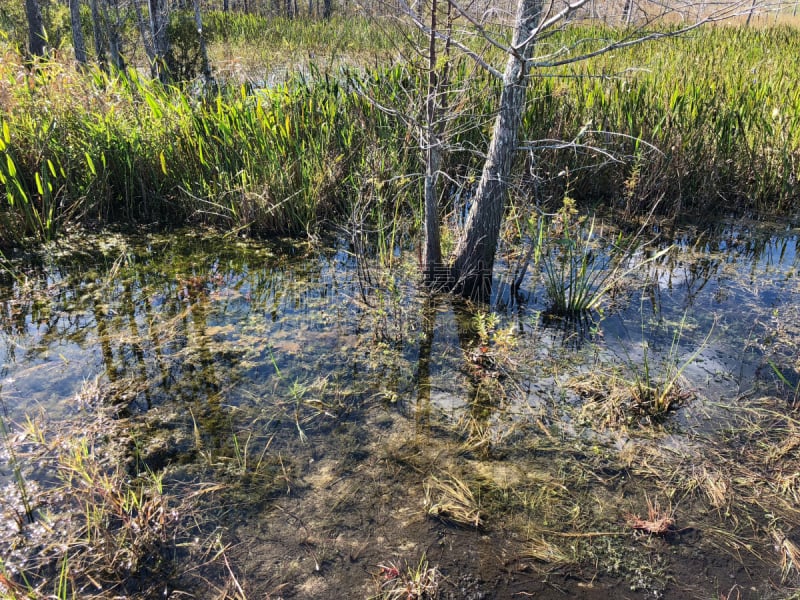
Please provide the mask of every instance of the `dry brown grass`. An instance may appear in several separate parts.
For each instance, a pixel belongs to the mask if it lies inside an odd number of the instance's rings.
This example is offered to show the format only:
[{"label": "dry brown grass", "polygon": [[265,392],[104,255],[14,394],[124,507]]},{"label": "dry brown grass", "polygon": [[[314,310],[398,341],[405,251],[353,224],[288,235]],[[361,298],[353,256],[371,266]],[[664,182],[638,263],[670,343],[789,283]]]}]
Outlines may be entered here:
[{"label": "dry brown grass", "polygon": [[800,573],[800,547],[783,533],[777,530],[771,531],[775,544],[776,550],[779,552],[781,561],[780,565],[783,580],[787,580],[792,573]]},{"label": "dry brown grass", "polygon": [[559,545],[549,541],[543,537],[533,539],[527,544],[524,555],[537,561],[551,565],[566,564],[574,561]]},{"label": "dry brown grass", "polygon": [[666,509],[662,509],[658,501],[652,501],[646,497],[647,511],[647,518],[642,518],[635,514],[628,514],[626,517],[626,522],[628,526],[636,530],[655,535],[665,536],[675,531],[675,524],[674,511],[671,507]]},{"label": "dry brown grass", "polygon": [[484,520],[480,507],[472,491],[466,482],[454,476],[448,476],[444,481],[432,475],[424,482],[425,506],[428,516],[463,527],[470,527],[479,528],[483,526]]}]

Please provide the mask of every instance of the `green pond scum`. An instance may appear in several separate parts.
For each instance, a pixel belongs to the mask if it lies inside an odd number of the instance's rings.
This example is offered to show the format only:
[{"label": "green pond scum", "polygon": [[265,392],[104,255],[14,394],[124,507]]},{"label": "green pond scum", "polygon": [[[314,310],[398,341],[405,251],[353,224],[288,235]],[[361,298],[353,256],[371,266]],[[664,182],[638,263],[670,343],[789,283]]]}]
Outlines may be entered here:
[{"label": "green pond scum", "polygon": [[[579,320],[551,314],[547,267],[537,262],[513,291],[514,247],[503,246],[492,303],[478,307],[420,289],[413,254],[397,249],[381,260],[368,257],[351,238],[263,243],[198,230],[144,235],[72,235],[37,250],[6,255],[4,266],[15,275],[0,280],[0,399],[2,408],[0,594],[10,598],[410,598],[561,598],[795,598],[800,579],[800,424],[797,409],[799,296],[797,230],[741,221],[712,228],[663,230],[635,268],[626,269]],[[593,252],[614,252],[600,243]]]}]

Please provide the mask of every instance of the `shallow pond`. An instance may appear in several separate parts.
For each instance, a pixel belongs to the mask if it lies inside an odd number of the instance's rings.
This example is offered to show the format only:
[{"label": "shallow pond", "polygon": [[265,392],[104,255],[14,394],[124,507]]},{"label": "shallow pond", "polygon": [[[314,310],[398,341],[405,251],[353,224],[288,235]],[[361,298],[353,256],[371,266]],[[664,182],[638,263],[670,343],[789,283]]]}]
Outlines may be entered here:
[{"label": "shallow pond", "polygon": [[[0,395],[6,429],[1,475],[4,492],[0,584],[27,571],[37,594],[62,580],[82,597],[149,596],[340,598],[489,597],[789,598],[800,569],[800,424],[796,410],[800,371],[800,291],[796,229],[740,223],[706,230],[654,231],[666,252],[610,287],[600,311],[575,322],[550,317],[540,269],[531,268],[519,293],[508,291],[510,255],[500,265],[491,306],[468,306],[445,297],[431,299],[418,287],[413,258],[398,253],[391,268],[355,257],[349,244],[258,244],[196,232],[73,239],[6,263],[0,278]],[[90,571],[91,559],[30,558],[29,554],[60,545],[77,557],[91,528],[65,488],[74,484],[77,454],[58,455],[70,439],[86,439],[83,459],[108,446],[87,494],[98,502],[101,475],[124,465],[123,482],[142,475],[157,477],[161,516],[159,537],[134,560]],[[62,509],[74,531],[54,541],[47,536]],[[115,532],[131,517],[128,508],[103,525]],[[28,501],[34,523],[22,517]]]}]

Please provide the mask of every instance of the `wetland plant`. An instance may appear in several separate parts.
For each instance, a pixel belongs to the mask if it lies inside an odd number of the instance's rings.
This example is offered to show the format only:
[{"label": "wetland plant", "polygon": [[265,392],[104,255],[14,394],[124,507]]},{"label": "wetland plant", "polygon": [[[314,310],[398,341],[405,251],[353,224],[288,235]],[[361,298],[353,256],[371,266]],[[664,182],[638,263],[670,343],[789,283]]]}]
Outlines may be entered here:
[{"label": "wetland plant", "polygon": [[8,589],[21,591],[18,597],[35,598],[72,598],[91,593],[131,591],[141,576],[165,577],[172,562],[166,557],[175,551],[174,543],[181,535],[180,528],[176,528],[180,508],[188,507],[166,493],[163,487],[163,475],[147,470],[133,475],[126,469],[125,461],[111,451],[106,437],[113,423],[101,418],[87,425],[78,436],[75,431],[56,432],[30,419],[24,432],[29,442],[25,450],[25,459],[35,459],[42,481],[35,500],[42,508],[37,522],[42,524],[21,527],[19,532],[0,535],[0,553],[12,549],[4,566],[12,585]]},{"label": "wetland plant", "polygon": [[8,455],[9,465],[12,471],[15,485],[19,494],[20,499],[28,523],[34,522],[34,514],[28,489],[14,445],[10,437],[5,416],[5,407],[0,397],[0,432]]},{"label": "wetland plant", "polygon": [[678,403],[691,397],[691,393],[679,384],[685,369],[691,365],[706,346],[714,328],[713,324],[706,336],[697,348],[688,358],[681,360],[678,355],[686,321],[685,315],[678,328],[674,331],[670,347],[664,359],[660,373],[657,373],[649,353],[649,345],[644,341],[642,345],[642,359],[640,365],[633,365],[630,370],[634,377],[631,389],[635,404],[642,413],[654,418],[661,418],[665,415]]},{"label": "wetland plant", "polygon": [[438,569],[430,566],[424,553],[416,565],[408,564],[403,568],[391,562],[379,565],[380,573],[376,576],[380,584],[380,592],[371,600],[432,600],[438,597],[439,584],[441,575]]},{"label": "wetland plant", "polygon": [[669,249],[663,249],[645,258],[639,258],[640,239],[639,234],[626,241],[620,233],[609,240],[597,226],[596,219],[578,216],[575,199],[565,196],[562,207],[550,221],[549,250],[542,253],[541,258],[546,293],[550,302],[550,312],[555,315],[571,318],[579,318],[597,308],[608,291],[620,284],[622,279],[636,269],[663,256]]},{"label": "wetland plant", "polygon": [[768,364],[779,380],[782,386],[788,391],[789,403],[792,407],[798,407],[800,400],[800,376],[796,383],[792,384],[789,379],[776,364],[773,360],[769,360]]},{"label": "wetland plant", "polygon": [[604,370],[596,370],[573,379],[568,385],[582,397],[592,400],[593,404],[583,407],[584,414],[592,420],[591,415],[598,414],[602,423],[629,423],[633,420],[642,419],[650,423],[661,421],[681,403],[689,399],[693,395],[683,380],[683,373],[691,365],[706,346],[713,331],[713,326],[696,350],[686,358],[679,357],[680,342],[685,324],[685,317],[673,334],[671,345],[660,361],[655,361],[651,353],[649,344],[643,340],[641,357],[633,357],[626,350],[626,363],[623,367]]}]

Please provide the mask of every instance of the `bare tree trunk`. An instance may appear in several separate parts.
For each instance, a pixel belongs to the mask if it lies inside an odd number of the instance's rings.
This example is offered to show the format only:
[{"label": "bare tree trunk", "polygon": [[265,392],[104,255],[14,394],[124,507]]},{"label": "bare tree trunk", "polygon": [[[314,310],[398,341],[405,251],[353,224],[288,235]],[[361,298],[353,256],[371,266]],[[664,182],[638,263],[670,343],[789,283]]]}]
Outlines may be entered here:
[{"label": "bare tree trunk", "polygon": [[203,30],[200,0],[194,0],[195,21],[199,38],[201,61],[201,69],[206,85],[213,85],[213,77],[208,56],[206,44]]},{"label": "bare tree trunk", "polygon": [[465,296],[480,300],[487,300],[491,289],[491,279],[496,248],[508,191],[508,177],[517,149],[520,124],[525,103],[528,81],[528,69],[534,46],[533,37],[541,18],[542,0],[519,0],[512,44],[513,53],[509,54],[503,80],[498,116],[495,121],[490,145],[479,183],[469,212],[465,229],[456,248],[452,274],[456,279],[455,290]]},{"label": "bare tree trunk", "polygon": [[96,56],[98,63],[103,69],[107,69],[104,40],[104,29],[101,22],[100,12],[98,6],[98,0],[90,0],[90,4],[92,19],[92,23],[95,51]]},{"label": "bare tree trunk", "polygon": [[[125,63],[122,57],[122,48],[119,31],[121,24],[121,20],[119,12],[119,7],[116,0],[101,0],[103,9],[111,63],[118,72],[124,72],[125,68]],[[110,1],[113,2],[114,15],[113,22],[108,10]]]},{"label": "bare tree trunk", "polygon": [[324,19],[330,19],[332,15],[332,0],[323,0],[323,11],[322,15]]},{"label": "bare tree trunk", "polygon": [[441,142],[437,129],[437,95],[439,91],[437,60],[437,22],[438,0],[432,0],[428,57],[428,86],[426,102],[426,129],[422,137],[426,153],[426,170],[424,180],[424,220],[425,228],[423,258],[423,267],[426,280],[435,282],[440,274],[439,270],[442,264],[439,217],[438,213],[438,188],[437,183],[441,162]]},{"label": "bare tree trunk", "polygon": [[25,7],[29,28],[29,50],[32,56],[43,56],[46,52],[46,38],[41,11],[37,0],[25,0]]},{"label": "bare tree trunk", "polygon": [[151,29],[145,19],[140,2],[142,0],[133,0],[134,8],[136,13],[137,21],[143,46],[148,59],[152,62],[155,55],[154,43],[152,39]]},{"label": "bare tree trunk", "polygon": [[623,13],[622,17],[623,21],[626,25],[630,25],[632,17],[633,9],[633,0],[626,0],[623,9]]},{"label": "bare tree trunk", "polygon": [[167,0],[148,0],[150,12],[150,23],[154,54],[151,58],[151,70],[153,77],[157,77],[162,83],[167,83],[170,78],[170,66],[168,63],[169,47],[170,43],[168,30],[169,22],[169,8]]},{"label": "bare tree trunk", "polygon": [[74,53],[76,61],[81,65],[87,64],[87,55],[80,15],[80,0],[69,0],[70,15]]}]

